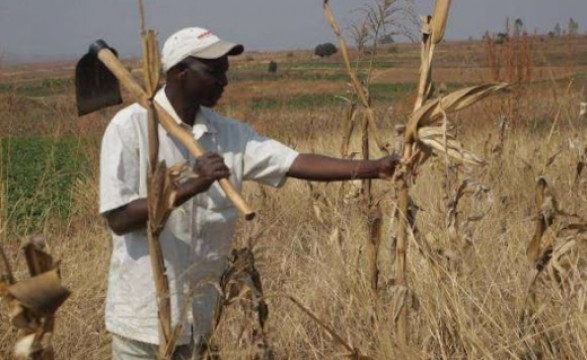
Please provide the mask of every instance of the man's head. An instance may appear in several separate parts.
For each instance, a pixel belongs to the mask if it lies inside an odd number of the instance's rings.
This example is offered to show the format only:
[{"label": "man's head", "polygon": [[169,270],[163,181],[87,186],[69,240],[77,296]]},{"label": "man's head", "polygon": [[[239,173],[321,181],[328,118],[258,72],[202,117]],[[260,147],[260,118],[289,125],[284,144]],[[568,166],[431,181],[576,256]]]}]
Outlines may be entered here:
[{"label": "man's head", "polygon": [[244,51],[244,46],[222,40],[208,30],[194,27],[182,29],[169,37],[164,44],[162,52],[162,66],[167,75],[167,82],[169,86],[177,87],[187,98],[196,100],[199,105],[210,107],[216,105],[222,94],[223,89],[227,84],[226,72],[228,71],[228,56],[239,55]]}]

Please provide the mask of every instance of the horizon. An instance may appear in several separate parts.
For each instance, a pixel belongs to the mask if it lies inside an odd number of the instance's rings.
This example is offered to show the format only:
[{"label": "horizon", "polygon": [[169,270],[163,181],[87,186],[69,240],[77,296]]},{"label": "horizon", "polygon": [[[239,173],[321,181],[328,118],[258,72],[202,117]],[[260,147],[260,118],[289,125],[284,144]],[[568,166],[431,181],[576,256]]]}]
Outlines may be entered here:
[{"label": "horizon", "polygon": [[[132,58],[140,56],[140,40],[136,2],[120,2],[116,0],[104,0],[98,3],[88,0],[79,0],[72,5],[66,0],[56,0],[49,7],[45,4],[34,4],[32,0],[13,2],[0,1],[0,54],[2,62],[10,64],[21,64],[51,61],[68,61],[76,59],[85,53],[90,43],[102,37],[120,52],[121,57]],[[144,0],[148,27],[158,29],[160,45],[172,33],[179,28],[192,25],[200,25],[209,28],[223,38],[244,44],[247,51],[275,51],[312,50],[319,42],[337,42],[322,13],[321,1],[303,0],[294,3],[266,4],[258,0],[252,0],[246,3],[231,1],[217,1],[205,4],[206,15],[201,14],[202,5],[188,0],[176,0],[173,7],[151,0]],[[489,4],[480,0],[470,0],[465,2],[453,1],[446,38],[449,42],[480,38],[487,32],[494,34],[504,31],[507,17],[512,25],[517,17],[522,20],[528,33],[546,34],[558,24],[566,30],[569,19],[580,13],[587,14],[587,0],[566,0],[555,3],[548,0],[494,0]],[[358,8],[364,5],[365,1],[348,0],[331,3],[337,21],[343,28],[359,19]],[[430,0],[415,0],[416,12],[420,14],[431,13],[434,1]],[[579,34],[585,34],[580,18],[574,18],[579,24]],[[22,18],[30,18],[30,22],[21,21]],[[399,38],[395,38],[398,43],[406,42]],[[283,18],[283,11],[291,16]],[[46,29],[41,34],[37,29]],[[226,14],[229,7],[233,12]]]}]

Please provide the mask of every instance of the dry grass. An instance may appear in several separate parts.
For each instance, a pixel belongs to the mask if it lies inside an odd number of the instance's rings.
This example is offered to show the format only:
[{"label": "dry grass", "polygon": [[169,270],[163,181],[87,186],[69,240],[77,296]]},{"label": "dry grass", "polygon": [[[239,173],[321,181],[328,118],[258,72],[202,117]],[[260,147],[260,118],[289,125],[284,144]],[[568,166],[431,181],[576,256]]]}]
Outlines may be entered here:
[{"label": "dry grass", "polygon": [[[339,201],[339,183],[313,187],[329,204],[314,201],[305,183],[291,180],[280,190],[264,189],[249,183],[245,193],[260,212],[255,224],[240,223],[236,243],[238,248],[249,246],[249,239],[266,230],[255,242],[254,250],[269,311],[265,333],[277,359],[329,359],[348,354],[349,349],[285,296],[292,296],[354,349],[375,359],[405,358],[422,359],[502,359],[583,358],[587,351],[587,323],[583,271],[584,242],[578,234],[573,252],[563,255],[580,271],[571,273],[575,291],[546,275],[535,284],[536,308],[527,315],[528,273],[532,267],[526,259],[526,248],[534,232],[536,208],[534,197],[537,176],[544,174],[562,209],[587,218],[587,191],[584,173],[577,177],[577,155],[568,147],[570,137],[585,145],[585,126],[577,121],[585,79],[578,79],[567,93],[567,83],[548,82],[531,85],[517,105],[526,126],[508,130],[506,138],[500,136],[499,117],[504,99],[499,97],[462,112],[455,120],[458,137],[466,149],[483,156],[489,162],[484,168],[467,170],[467,175],[489,189],[481,198],[465,194],[453,209],[448,204],[463,179],[448,178],[443,157],[430,160],[410,193],[418,208],[418,234],[409,237],[408,278],[414,295],[410,300],[410,345],[402,355],[394,342],[393,325],[397,300],[389,290],[393,284],[393,252],[394,222],[387,216],[393,212],[392,196],[384,196],[381,205],[385,215],[379,261],[380,272],[378,300],[374,300],[368,272],[366,220],[358,200]],[[39,230],[47,240],[50,252],[62,261],[63,281],[74,293],[59,312],[54,346],[62,359],[109,359],[111,339],[102,326],[107,272],[110,255],[110,236],[103,221],[97,218],[97,148],[93,144],[86,149],[93,171],[74,185],[72,191],[74,213],[67,219],[45,221]],[[253,124],[260,130],[303,151],[339,154],[346,111],[343,104],[322,110],[288,109],[246,110]],[[15,95],[1,105],[2,139],[27,134],[58,136],[66,134],[100,134],[111,113],[92,115],[92,119],[76,119],[70,95],[35,99]],[[227,307],[215,338],[222,358],[239,359],[257,351],[253,344],[238,343],[245,319],[239,307]],[[382,138],[391,141],[393,124],[405,122],[392,116],[409,112],[414,102],[409,94],[389,104],[377,104],[374,109],[383,131]],[[28,234],[12,234],[4,245],[18,276],[22,278],[25,263],[17,250]],[[0,313],[0,358],[7,358],[15,333],[6,327],[6,314]],[[460,213],[460,237],[456,238],[447,223],[447,208]],[[294,93],[283,80],[257,83],[263,92],[284,87],[284,97]],[[546,142],[552,119],[562,105],[562,119],[550,142]],[[229,93],[231,100],[248,97],[247,87],[236,86]],[[362,151],[360,137],[351,140],[349,153]],[[30,126],[25,120],[39,111],[40,126]],[[338,85],[317,82],[319,88],[336,92]],[[389,187],[375,183],[373,191],[375,197]],[[450,81],[470,82],[459,77],[455,65]],[[467,217],[488,212],[481,220],[466,222]],[[553,155],[562,150],[549,167],[543,167]],[[316,216],[313,207],[320,207],[321,221]],[[299,83],[299,92],[306,91],[304,83]],[[556,101],[552,95],[555,89],[560,96]],[[439,61],[445,60],[439,48]]]}]

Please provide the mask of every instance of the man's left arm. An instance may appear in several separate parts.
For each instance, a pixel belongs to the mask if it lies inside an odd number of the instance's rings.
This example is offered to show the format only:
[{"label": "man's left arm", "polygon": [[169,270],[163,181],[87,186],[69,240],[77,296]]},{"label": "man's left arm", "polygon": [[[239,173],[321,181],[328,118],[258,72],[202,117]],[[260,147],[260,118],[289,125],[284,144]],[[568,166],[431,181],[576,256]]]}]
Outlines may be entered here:
[{"label": "man's left arm", "polygon": [[314,181],[339,181],[359,179],[386,179],[392,177],[399,161],[398,157],[394,155],[374,160],[352,160],[340,159],[314,154],[299,154],[294,161],[286,176],[300,179]]}]

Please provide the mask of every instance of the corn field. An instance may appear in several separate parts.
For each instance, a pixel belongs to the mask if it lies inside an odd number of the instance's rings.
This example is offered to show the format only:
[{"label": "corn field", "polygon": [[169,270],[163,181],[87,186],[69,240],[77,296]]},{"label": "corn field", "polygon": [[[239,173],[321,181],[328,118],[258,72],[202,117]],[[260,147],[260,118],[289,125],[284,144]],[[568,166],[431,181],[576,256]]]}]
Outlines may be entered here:
[{"label": "corn field", "polygon": [[[337,36],[340,52],[331,59],[315,60],[309,52],[254,54],[254,59],[238,59],[231,65],[231,84],[217,110],[249,123],[259,131],[301,151],[351,158],[377,157],[396,152],[403,158],[395,178],[382,181],[319,184],[290,180],[278,191],[247,183],[243,193],[257,211],[256,221],[239,223],[228,268],[218,283],[219,294],[209,358],[244,359],[580,359],[587,355],[587,181],[586,166],[587,38],[581,36],[552,39],[536,36],[514,38],[499,46],[491,38],[463,43],[442,41],[450,1],[438,1],[433,17],[425,19],[422,44],[398,44],[398,54],[380,49],[370,60],[350,46],[325,1],[325,16]],[[51,341],[57,359],[110,359],[111,336],[104,330],[104,307],[108,266],[111,254],[110,233],[104,220],[97,216],[99,138],[117,108],[77,118],[71,75],[56,67],[27,79],[11,78],[9,67],[5,77],[12,85],[0,92],[0,242],[17,281],[27,278],[27,259],[20,247],[42,237],[44,250],[58,261],[61,283],[72,292],[57,312]],[[0,358],[11,358],[15,340],[21,336],[10,324],[7,303],[0,310]],[[280,64],[276,74],[266,77],[264,71],[269,60]],[[136,62],[127,65],[139,71]]]}]

